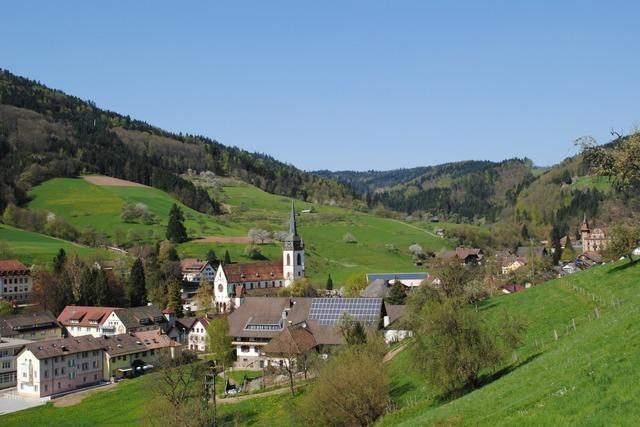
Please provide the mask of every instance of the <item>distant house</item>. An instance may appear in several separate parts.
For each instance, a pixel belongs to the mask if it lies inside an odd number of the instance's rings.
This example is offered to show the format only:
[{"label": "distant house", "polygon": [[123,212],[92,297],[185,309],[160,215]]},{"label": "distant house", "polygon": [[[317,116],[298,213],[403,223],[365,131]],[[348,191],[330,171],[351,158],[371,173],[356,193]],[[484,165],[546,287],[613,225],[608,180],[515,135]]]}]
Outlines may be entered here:
[{"label": "distant house", "polygon": [[306,322],[302,322],[298,324],[285,327],[282,332],[278,334],[265,345],[260,351],[261,361],[265,365],[270,365],[279,366],[288,365],[289,361],[293,360],[297,357],[319,346],[313,333]]},{"label": "distant house", "polygon": [[461,261],[463,265],[477,264],[481,264],[484,258],[484,254],[482,250],[478,248],[470,248],[458,247],[453,251],[444,251],[436,255],[439,259],[448,260],[457,259]]},{"label": "distant house", "polygon": [[412,332],[399,324],[404,314],[406,307],[405,305],[393,305],[385,303],[386,315],[383,319],[384,334],[385,340],[388,343],[400,341],[408,337],[412,336]]},{"label": "distant house", "polygon": [[16,386],[17,366],[17,356],[22,349],[28,344],[34,341],[15,338],[8,338],[0,336],[0,389]]},{"label": "distant house", "polygon": [[53,315],[47,311],[38,312],[23,314],[0,316],[0,337],[16,338],[37,341],[63,337],[63,328]]},{"label": "distant house", "polygon": [[211,283],[213,282],[216,271],[214,267],[206,260],[192,258],[188,258],[180,261],[182,276],[184,281],[195,284],[198,284],[204,281]]},{"label": "distant house", "polygon": [[580,230],[582,246],[582,250],[585,252],[592,252],[599,253],[606,249],[611,240],[607,230],[603,228],[597,228],[591,229],[588,222],[585,214]]},{"label": "distant house", "polygon": [[390,292],[390,286],[389,282],[381,279],[376,279],[364,289],[361,291],[360,296],[368,298],[385,298],[389,296]]},{"label": "distant house", "polygon": [[503,258],[501,262],[501,271],[503,275],[505,275],[515,271],[527,264],[527,262],[525,258],[514,256],[510,256],[512,257]]},{"label": "distant house", "polygon": [[167,334],[172,338],[185,345],[189,350],[201,352],[207,351],[208,345],[208,335],[207,328],[210,322],[208,318],[204,317],[187,317],[180,319],[176,319],[174,327]]},{"label": "distant house", "polygon": [[366,274],[366,279],[368,284],[372,284],[377,281],[381,281],[388,283],[398,282],[401,283],[405,286],[412,288],[420,285],[429,275],[427,272],[414,272],[412,273],[370,273]]},{"label": "distant house", "polygon": [[505,285],[500,288],[501,291],[505,294],[510,294],[520,292],[526,289],[526,287],[522,285],[518,284],[508,284],[510,285]]},{"label": "distant house", "polygon": [[14,301],[18,303],[22,303],[28,301],[32,291],[33,284],[30,269],[17,260],[0,260],[0,299]]},{"label": "distant house", "polygon": [[604,261],[603,257],[598,253],[596,252],[591,251],[587,251],[578,256],[577,259],[586,263],[590,266],[592,266],[598,264],[602,264]]},{"label": "distant house", "polygon": [[574,261],[566,263],[564,266],[563,265],[560,271],[560,276],[563,276],[576,273],[577,272],[581,271],[581,268],[577,265],[578,264]]},{"label": "distant house", "polygon": [[436,235],[439,237],[445,237],[445,230],[441,228],[439,228],[435,230]]}]

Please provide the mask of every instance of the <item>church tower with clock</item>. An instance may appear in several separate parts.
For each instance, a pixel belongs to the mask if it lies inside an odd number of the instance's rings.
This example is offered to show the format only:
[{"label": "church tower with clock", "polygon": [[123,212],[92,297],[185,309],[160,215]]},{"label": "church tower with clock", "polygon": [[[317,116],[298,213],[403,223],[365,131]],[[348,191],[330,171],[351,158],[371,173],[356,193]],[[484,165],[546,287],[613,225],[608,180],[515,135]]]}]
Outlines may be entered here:
[{"label": "church tower with clock", "polygon": [[290,220],[289,223],[289,232],[284,240],[283,261],[283,274],[286,287],[290,286],[295,279],[298,278],[304,277],[305,268],[304,251],[304,243],[298,234],[297,229],[295,208],[292,201]]}]

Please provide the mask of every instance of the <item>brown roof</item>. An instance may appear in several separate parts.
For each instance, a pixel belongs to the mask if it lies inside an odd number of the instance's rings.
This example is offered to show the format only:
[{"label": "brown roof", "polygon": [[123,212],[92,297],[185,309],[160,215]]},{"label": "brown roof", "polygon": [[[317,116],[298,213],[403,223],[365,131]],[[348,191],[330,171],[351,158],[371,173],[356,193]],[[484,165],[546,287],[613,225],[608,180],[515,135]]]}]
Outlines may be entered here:
[{"label": "brown roof", "polygon": [[301,354],[317,346],[318,344],[313,334],[306,323],[303,322],[299,324],[290,326],[286,328],[272,339],[268,344],[263,347],[262,351],[267,354]]},{"label": "brown roof", "polygon": [[154,349],[169,347],[178,347],[181,345],[179,343],[173,340],[167,335],[156,329],[157,330],[152,330],[137,332],[134,334],[138,340],[142,342],[149,350]]},{"label": "brown roof", "polygon": [[187,258],[180,261],[181,269],[184,272],[202,272],[209,262],[206,260],[197,259],[193,258]]},{"label": "brown roof", "polygon": [[44,328],[56,328],[60,326],[53,315],[49,312],[43,311],[45,312],[40,312],[24,314],[10,315],[0,317],[0,336],[4,336],[6,337],[16,335],[23,331]]},{"label": "brown roof", "polygon": [[[66,326],[95,326],[96,324],[102,324],[111,313],[116,310],[124,310],[116,307],[103,307],[75,306],[71,305],[65,307],[58,317],[59,322]],[[77,322],[72,323],[72,320]]]},{"label": "brown roof", "polygon": [[405,305],[398,305],[386,304],[385,302],[385,307],[387,315],[389,318],[389,325],[390,325],[403,316],[405,311]]},{"label": "brown roof", "polygon": [[229,325],[229,335],[233,337],[248,337],[271,338],[277,335],[281,330],[246,330],[245,328],[249,323],[272,322],[278,322],[282,317],[282,312],[288,309],[287,323],[296,324],[306,320],[310,307],[312,298],[267,297],[247,297],[241,305],[229,315],[228,319]]},{"label": "brown roof", "polygon": [[457,258],[461,260],[466,260],[468,257],[473,256],[480,258],[482,258],[483,254],[481,249],[477,248],[470,248],[458,247],[453,251],[444,251],[437,255],[440,258],[444,259],[448,259]]},{"label": "brown roof", "polygon": [[29,273],[29,269],[23,264],[17,260],[0,260],[0,275],[3,275],[19,273],[22,274]]},{"label": "brown roof", "polygon": [[102,339],[94,337],[90,335],[84,335],[86,336],[73,337],[35,342],[26,346],[25,349],[30,351],[39,359],[68,355],[86,351],[101,350],[103,347]]},{"label": "brown roof", "polygon": [[269,261],[270,262],[261,262],[242,264],[228,264],[222,266],[223,270],[228,282],[233,283],[239,283],[272,280],[281,280],[284,278],[282,261],[273,262]]},{"label": "brown roof", "polygon": [[125,333],[112,336],[105,336],[101,338],[104,350],[111,356],[116,356],[125,354],[129,354],[142,351],[146,351],[148,349],[145,345],[139,338],[132,334]]},{"label": "brown roof", "polygon": [[116,317],[129,329],[138,327],[142,325],[149,325],[161,323],[165,324],[166,319],[161,311],[157,307],[151,306],[140,306],[136,307],[131,307],[117,310]]}]

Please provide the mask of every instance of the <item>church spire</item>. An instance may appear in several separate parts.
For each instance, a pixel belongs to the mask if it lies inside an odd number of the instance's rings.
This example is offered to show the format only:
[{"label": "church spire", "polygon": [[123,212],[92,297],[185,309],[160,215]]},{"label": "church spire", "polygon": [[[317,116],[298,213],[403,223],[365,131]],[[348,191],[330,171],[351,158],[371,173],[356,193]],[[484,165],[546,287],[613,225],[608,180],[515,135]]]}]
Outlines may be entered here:
[{"label": "church spire", "polygon": [[295,215],[295,209],[294,202],[292,199],[291,206],[290,222],[289,220],[290,229],[289,232],[290,236],[297,236],[297,227]]}]

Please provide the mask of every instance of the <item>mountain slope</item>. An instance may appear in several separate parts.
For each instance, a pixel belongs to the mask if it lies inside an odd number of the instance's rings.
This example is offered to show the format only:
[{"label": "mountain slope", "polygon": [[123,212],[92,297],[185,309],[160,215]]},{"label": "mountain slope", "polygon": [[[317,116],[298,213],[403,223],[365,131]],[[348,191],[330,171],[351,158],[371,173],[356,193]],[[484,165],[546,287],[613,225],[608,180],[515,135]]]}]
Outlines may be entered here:
[{"label": "mountain slope", "polygon": [[100,109],[91,102],[82,100],[0,69],[0,211],[9,203],[24,203],[27,192],[32,186],[52,177],[74,176],[82,172],[99,173],[153,186],[169,192],[194,209],[207,213],[218,213],[221,206],[206,193],[178,175],[190,169],[211,171],[216,174],[234,176],[269,192],[321,203],[350,204],[354,196],[348,188],[328,179],[307,173],[264,154],[252,153],[233,147],[228,147],[203,136],[177,135],[120,114]]},{"label": "mountain slope", "polygon": [[[637,328],[638,308],[637,276],[640,271],[640,265],[630,266],[624,261],[546,283],[517,294],[493,298],[481,306],[489,319],[497,320],[503,308],[526,318],[529,326],[524,348],[518,350],[518,362],[504,371],[484,387],[444,404],[437,402],[419,371],[412,366],[409,351],[392,363],[392,384],[399,410],[384,417],[379,425],[553,425],[633,425],[640,415],[639,397],[634,391],[640,371],[640,333]],[[559,341],[554,341],[554,329],[558,333]]]}]

